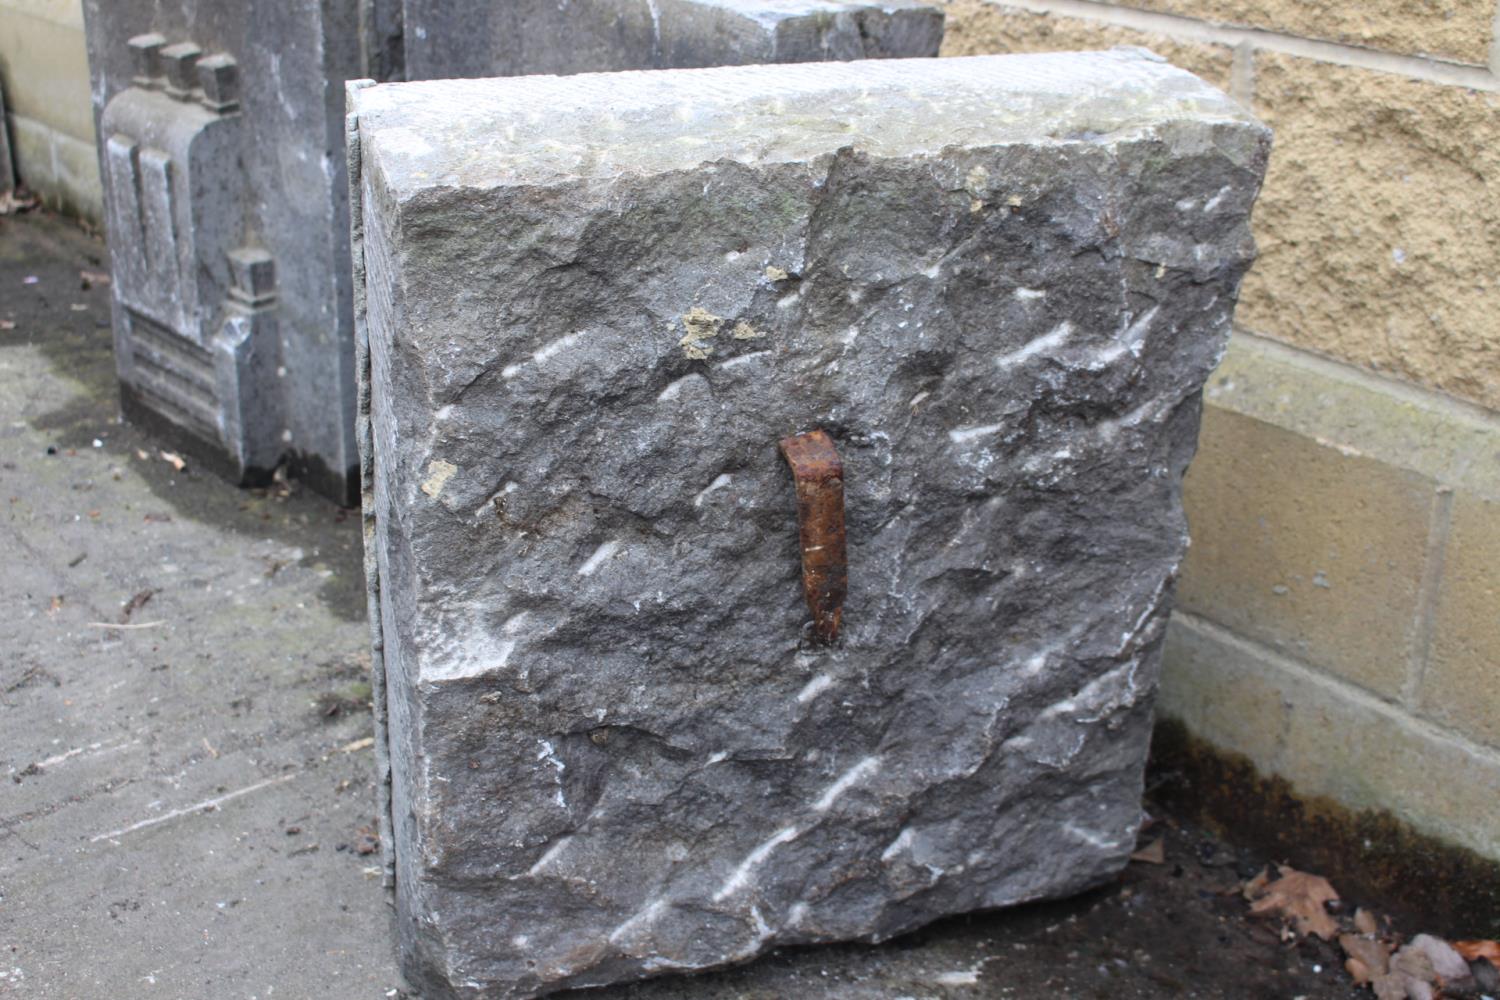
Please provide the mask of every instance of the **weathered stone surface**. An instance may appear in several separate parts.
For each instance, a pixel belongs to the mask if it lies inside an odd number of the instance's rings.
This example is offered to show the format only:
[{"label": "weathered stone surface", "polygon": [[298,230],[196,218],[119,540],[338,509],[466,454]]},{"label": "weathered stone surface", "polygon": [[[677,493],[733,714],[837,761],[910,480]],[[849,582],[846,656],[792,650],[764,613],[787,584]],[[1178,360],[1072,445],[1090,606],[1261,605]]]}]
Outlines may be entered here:
[{"label": "weathered stone surface", "polygon": [[[355,478],[353,338],[341,108],[343,80],[362,74],[357,1],[258,5],[192,0],[167,6],[148,0],[86,0],[85,10],[106,196],[106,220],[114,264],[117,358],[126,412],[196,446],[201,458],[223,462],[232,478],[249,481],[266,476],[284,457],[317,488],[341,500],[350,497]],[[266,257],[260,275],[275,273],[271,288],[248,289],[237,284],[235,255]]]},{"label": "weathered stone surface", "polygon": [[410,80],[714,66],[937,55],[943,32],[943,14],[937,3],[920,0],[602,0],[515,0],[503,4],[486,0],[403,0],[406,78]]},{"label": "weathered stone surface", "polygon": [[[1162,632],[1186,536],[1179,485],[1195,443],[1201,385],[1225,346],[1237,284],[1253,253],[1246,220],[1265,163],[1268,133],[1221,93],[1138,50],[1095,53],[441,82],[369,87],[352,93],[357,285],[363,320],[370,546],[388,730],[399,923],[407,972],[431,996],[513,997],[741,960],[777,944],[891,936],[947,914],[1077,891],[1116,872],[1132,848]],[[849,582],[837,644],[809,643],[793,489],[777,440],[819,426],[835,438],[845,473]]]}]

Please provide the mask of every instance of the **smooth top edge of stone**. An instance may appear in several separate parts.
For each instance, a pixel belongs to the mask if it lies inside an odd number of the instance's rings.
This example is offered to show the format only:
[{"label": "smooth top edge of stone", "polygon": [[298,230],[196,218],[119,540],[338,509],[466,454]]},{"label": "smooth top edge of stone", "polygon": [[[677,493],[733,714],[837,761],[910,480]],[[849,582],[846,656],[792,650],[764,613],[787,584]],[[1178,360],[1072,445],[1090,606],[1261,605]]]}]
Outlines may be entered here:
[{"label": "smooth top edge of stone", "polygon": [[893,157],[935,153],[948,146],[989,146],[1024,141],[1095,141],[1177,120],[1239,123],[1263,128],[1248,111],[1221,91],[1141,48],[1117,48],[1109,51],[811,63],[382,84],[351,93],[351,110],[357,115],[365,164],[379,171],[390,193],[403,200],[425,190],[541,185],[692,169],[705,162],[731,160],[746,163],[801,162],[848,147],[874,156]]}]

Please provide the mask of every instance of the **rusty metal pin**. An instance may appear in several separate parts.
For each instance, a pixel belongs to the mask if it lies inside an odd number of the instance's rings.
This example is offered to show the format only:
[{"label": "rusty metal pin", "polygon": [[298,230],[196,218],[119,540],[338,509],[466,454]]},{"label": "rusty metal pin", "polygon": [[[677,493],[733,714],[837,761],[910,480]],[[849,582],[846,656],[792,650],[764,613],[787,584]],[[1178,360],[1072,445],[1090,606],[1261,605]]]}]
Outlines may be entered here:
[{"label": "rusty metal pin", "polygon": [[804,595],[813,616],[814,635],[822,642],[831,643],[838,637],[848,581],[842,462],[829,435],[820,429],[783,439],[778,444],[791,469],[795,483],[800,537]]}]

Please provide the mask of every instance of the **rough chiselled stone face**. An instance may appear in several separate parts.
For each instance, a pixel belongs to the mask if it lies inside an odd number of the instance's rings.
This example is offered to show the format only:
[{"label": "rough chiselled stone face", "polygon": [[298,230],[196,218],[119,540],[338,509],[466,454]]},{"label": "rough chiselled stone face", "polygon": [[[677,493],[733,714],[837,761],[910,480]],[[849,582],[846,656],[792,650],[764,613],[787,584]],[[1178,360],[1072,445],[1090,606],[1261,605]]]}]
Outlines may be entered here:
[{"label": "rough chiselled stone face", "polygon": [[[407,973],[434,994],[510,998],[746,959],[773,945],[895,935],[947,914],[1075,892],[1118,871],[1132,848],[1162,630],[1186,536],[1179,485],[1195,444],[1200,388],[1226,343],[1237,285],[1253,253],[1246,222],[1265,162],[1269,134],[1235,103],[1191,76],[1137,51],[382,85],[353,96],[357,284],[365,334],[367,495],[388,733],[399,919]],[[820,427],[843,459],[849,585],[836,644],[812,643],[801,583],[796,502],[778,439]]]}]

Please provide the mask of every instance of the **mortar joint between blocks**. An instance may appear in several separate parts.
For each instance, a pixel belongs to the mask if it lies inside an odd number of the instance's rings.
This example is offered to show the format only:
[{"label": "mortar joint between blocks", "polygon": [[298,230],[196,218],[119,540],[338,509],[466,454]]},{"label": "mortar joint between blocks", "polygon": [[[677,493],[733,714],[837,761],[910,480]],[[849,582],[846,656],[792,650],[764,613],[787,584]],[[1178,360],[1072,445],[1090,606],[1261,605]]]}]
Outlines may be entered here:
[{"label": "mortar joint between blocks", "polygon": [[1430,528],[1413,624],[1413,638],[1406,679],[1401,692],[1401,701],[1413,714],[1425,717],[1422,711],[1422,689],[1431,656],[1436,606],[1442,581],[1451,526],[1454,491],[1451,486],[1441,485],[1435,490],[1430,514]]},{"label": "mortar joint between blocks", "polygon": [[[1178,42],[1218,44],[1233,49],[1247,43],[1256,49],[1382,73],[1403,76],[1420,81],[1487,92],[1500,92],[1500,41],[1492,41],[1488,66],[1482,66],[1366,48],[1261,28],[1241,27],[1175,14],[1121,7],[1099,0],[985,0],[997,6],[1100,23],[1116,27],[1166,36]],[[1494,22],[1500,26],[1500,13]]]}]

